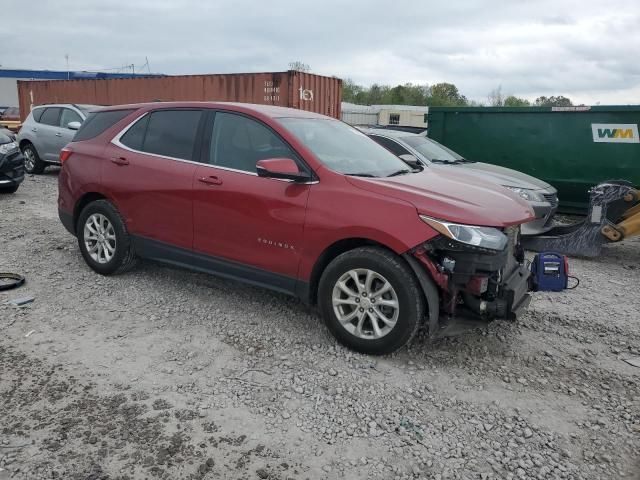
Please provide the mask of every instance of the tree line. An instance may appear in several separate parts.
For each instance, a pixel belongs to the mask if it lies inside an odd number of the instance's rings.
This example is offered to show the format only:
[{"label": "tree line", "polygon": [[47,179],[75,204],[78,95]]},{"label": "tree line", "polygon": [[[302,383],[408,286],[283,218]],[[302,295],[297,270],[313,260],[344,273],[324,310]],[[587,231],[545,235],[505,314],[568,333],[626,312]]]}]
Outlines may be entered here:
[{"label": "tree line", "polygon": [[539,96],[534,102],[512,95],[503,94],[501,85],[489,92],[486,103],[470,100],[464,95],[459,90],[454,84],[444,82],[431,85],[424,84],[420,85],[409,83],[395,86],[374,84],[369,87],[358,85],[348,78],[343,83],[343,101],[363,105],[382,105],[386,104],[403,105],[438,106],[498,106],[513,107],[536,106],[572,106],[573,104],[570,99],[562,95],[554,96]]},{"label": "tree line", "polygon": [[[470,100],[458,90],[454,84],[444,82],[432,85],[407,83],[395,86],[374,84],[367,88],[356,84],[352,79],[345,79],[343,83],[343,101],[363,105],[406,105],[429,106],[494,106],[515,107],[538,106],[574,106],[570,99],[562,95],[554,96],[539,96],[534,102],[512,95],[504,95],[501,85],[489,92],[486,103]],[[312,68],[307,64],[299,60],[288,63],[289,69],[304,72],[310,72]]]}]

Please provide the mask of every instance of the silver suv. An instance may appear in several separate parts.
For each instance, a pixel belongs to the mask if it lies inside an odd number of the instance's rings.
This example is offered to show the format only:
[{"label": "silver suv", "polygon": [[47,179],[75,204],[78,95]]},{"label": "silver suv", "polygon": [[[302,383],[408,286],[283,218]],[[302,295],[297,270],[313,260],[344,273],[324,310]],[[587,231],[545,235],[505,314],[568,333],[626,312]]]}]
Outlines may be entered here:
[{"label": "silver suv", "polygon": [[46,166],[51,164],[60,165],[59,157],[61,149],[72,140],[75,134],[91,111],[100,107],[92,105],[62,104],[52,104],[34,107],[25,121],[17,137],[18,144],[25,158],[25,168],[28,173],[37,174],[42,173]]}]

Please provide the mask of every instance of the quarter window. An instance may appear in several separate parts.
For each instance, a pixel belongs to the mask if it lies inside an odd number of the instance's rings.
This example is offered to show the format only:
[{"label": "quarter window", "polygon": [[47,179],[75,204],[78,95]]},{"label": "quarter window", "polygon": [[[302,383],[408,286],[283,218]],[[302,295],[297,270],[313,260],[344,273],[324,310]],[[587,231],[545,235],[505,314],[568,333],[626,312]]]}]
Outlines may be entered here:
[{"label": "quarter window", "polygon": [[120,142],[126,146],[132,149],[137,150],[142,150],[142,146],[147,125],[149,119],[149,115],[145,115],[143,118],[138,121],[128,129],[124,135],[120,138]]},{"label": "quarter window", "polygon": [[101,134],[134,111],[130,109],[125,110],[113,110],[101,111],[89,113],[81,127],[76,133],[73,140],[76,141],[82,141],[94,138]]},{"label": "quarter window", "polygon": [[43,113],[40,119],[40,123],[47,125],[54,126],[59,126],[60,108],[47,108]]},{"label": "quarter window", "polygon": [[188,160],[192,160],[198,127],[202,114],[201,110],[160,110],[150,114],[142,146],[142,151],[169,157]]},{"label": "quarter window", "polygon": [[410,152],[396,142],[387,138],[378,136],[376,135],[372,135],[371,138],[397,156],[406,154],[410,154]]},{"label": "quarter window", "polygon": [[256,121],[241,115],[219,112],[215,116],[208,162],[214,165],[255,173],[257,161],[270,158],[289,158],[297,161],[297,157],[287,144],[266,126]]},{"label": "quarter window", "polygon": [[36,122],[40,122],[41,117],[44,112],[45,109],[43,108],[37,108],[32,111],[32,114],[33,118]]}]

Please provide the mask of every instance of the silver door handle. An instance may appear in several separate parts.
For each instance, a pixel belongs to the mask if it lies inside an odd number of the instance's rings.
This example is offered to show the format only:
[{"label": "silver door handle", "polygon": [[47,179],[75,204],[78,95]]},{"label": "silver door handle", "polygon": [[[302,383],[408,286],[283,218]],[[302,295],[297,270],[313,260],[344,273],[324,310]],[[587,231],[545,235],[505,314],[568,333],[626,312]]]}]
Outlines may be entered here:
[{"label": "silver door handle", "polygon": [[60,133],[56,133],[55,136],[60,137],[63,135]]}]

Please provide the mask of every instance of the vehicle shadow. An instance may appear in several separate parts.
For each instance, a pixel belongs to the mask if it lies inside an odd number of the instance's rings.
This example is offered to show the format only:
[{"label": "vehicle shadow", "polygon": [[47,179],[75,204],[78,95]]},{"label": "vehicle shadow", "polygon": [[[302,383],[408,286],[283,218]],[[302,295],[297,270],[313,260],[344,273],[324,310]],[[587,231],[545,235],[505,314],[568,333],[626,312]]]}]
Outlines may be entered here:
[{"label": "vehicle shadow", "polygon": [[[350,350],[337,342],[325,326],[317,307],[306,304],[299,299],[263,288],[253,286],[237,281],[166,265],[154,261],[144,260],[132,271],[124,275],[138,277],[150,277],[161,284],[161,289],[176,290],[176,285],[181,285],[180,290],[193,297],[192,302],[196,310],[213,309],[220,312],[220,316],[228,316],[235,317],[238,313],[237,306],[242,306],[242,314],[247,318],[279,330],[297,343],[305,343],[311,346],[320,344],[327,348]],[[459,339],[472,342],[486,337],[487,323],[479,321],[463,321],[436,337],[428,337],[426,324],[421,327],[411,343],[398,351],[382,358],[393,359],[397,357],[403,359],[422,356],[426,352],[450,352]],[[372,359],[377,357],[350,352],[354,355]],[[501,344],[503,348],[511,348],[510,344]]]}]

